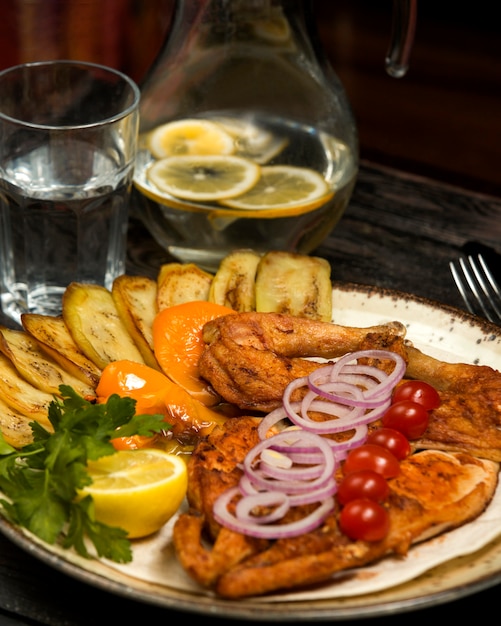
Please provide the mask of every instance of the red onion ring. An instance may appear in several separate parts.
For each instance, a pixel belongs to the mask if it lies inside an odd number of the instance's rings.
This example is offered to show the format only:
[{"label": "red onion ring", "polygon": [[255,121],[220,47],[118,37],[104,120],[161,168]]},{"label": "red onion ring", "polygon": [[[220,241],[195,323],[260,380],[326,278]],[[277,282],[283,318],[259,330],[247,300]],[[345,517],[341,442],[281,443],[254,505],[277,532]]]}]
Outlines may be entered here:
[{"label": "red onion ring", "polygon": [[[364,358],[383,360],[392,360],[396,363],[393,371],[388,375],[377,368],[373,368],[381,373],[385,374],[385,380],[382,387],[376,390],[376,394],[384,392],[391,391],[395,385],[399,382],[405,373],[406,365],[403,357],[393,352],[382,350],[363,350],[346,354],[335,362],[333,366],[331,375],[332,379],[336,379],[343,368],[347,365]],[[356,364],[357,370],[361,371],[366,367],[372,367],[363,365]]]},{"label": "red onion ring", "polygon": [[[336,466],[335,460],[328,442],[323,438],[309,432],[299,431],[285,431],[261,441],[252,448],[246,456],[243,463],[244,472],[253,483],[263,489],[276,490],[281,490],[287,493],[298,493],[322,487],[333,477]],[[284,453],[285,449],[293,451],[298,442],[302,448],[306,445],[318,450],[323,457],[318,466],[302,468],[303,472],[297,472],[297,469],[290,469],[286,474],[290,479],[277,480],[273,477],[268,477],[263,471],[259,471],[261,464],[256,467],[255,461],[263,451],[268,448],[276,449],[278,445],[282,444],[280,452]],[[276,467],[278,475],[280,473]],[[296,441],[292,440],[293,436]]]},{"label": "red onion ring", "polygon": [[250,521],[246,519],[241,520],[229,512],[228,506],[238,491],[238,487],[228,490],[219,496],[214,505],[213,513],[217,522],[235,532],[264,539],[277,539],[298,536],[310,532],[319,527],[334,508],[334,497],[326,498],[313,512],[301,519],[289,523],[269,525],[265,525]]},{"label": "red onion ring", "polygon": [[[382,350],[364,350],[345,355],[332,364],[319,368],[306,377],[296,379],[287,386],[283,398],[283,405],[290,420],[295,424],[307,430],[323,434],[344,431],[357,426],[370,423],[380,418],[391,404],[391,396],[394,386],[404,376],[406,365],[404,359],[398,354]],[[390,375],[373,366],[361,365],[352,362],[363,358],[374,358],[384,360],[393,360],[396,365]],[[305,395],[298,410],[291,400],[292,392],[307,385],[309,390]],[[335,418],[320,422],[311,419],[309,415],[309,411],[320,411]],[[316,397],[327,399],[332,403],[319,402]],[[356,382],[349,382],[350,378]],[[344,408],[351,407],[351,411]]]},{"label": "red onion ring", "polygon": [[[337,484],[335,480],[328,482],[325,486],[304,493],[294,494],[284,494],[288,499],[290,506],[296,506],[308,504],[323,500],[328,497],[333,496],[337,491]],[[239,485],[240,490],[243,495],[248,496],[267,493],[256,488],[246,475],[243,475],[240,480]],[[275,491],[269,493],[278,494],[281,492]],[[262,517],[260,517],[261,523],[262,521]]]},{"label": "red onion ring", "polygon": [[[260,442],[247,453],[242,466],[243,473],[238,486],[227,490],[218,497],[214,505],[214,516],[219,523],[237,532],[261,538],[273,539],[296,536],[318,528],[334,508],[334,495],[337,489],[335,470],[351,449],[365,442],[368,434],[368,424],[380,418],[391,403],[391,395],[394,387],[404,375],[406,367],[405,360],[399,355],[385,350],[363,350],[345,355],[332,364],[319,368],[307,377],[298,378],[288,385],[283,396],[283,405],[263,418],[258,428]],[[279,523],[292,506],[300,506],[315,503],[319,504],[313,512],[292,523]],[[362,358],[393,360],[396,365],[389,375],[375,366],[358,364]],[[337,441],[323,435],[352,431],[352,436],[344,441]],[[292,392],[307,386],[307,391],[300,402],[291,401]],[[324,421],[312,420],[308,412],[318,412],[330,417]],[[262,457],[265,451],[276,452],[276,463],[272,454]],[[227,508],[236,499],[234,514]],[[295,426],[286,427],[291,421]],[[263,508],[268,512],[260,513]]]},{"label": "red onion ring", "polygon": [[279,520],[283,518],[290,508],[289,496],[284,492],[276,492],[258,493],[248,495],[244,498],[239,499],[236,505],[236,517],[241,521],[247,521],[251,523],[256,523],[256,516],[252,514],[252,510],[257,507],[267,506],[265,507],[275,506],[273,511],[265,515],[260,515],[258,519],[260,524],[268,524]]},{"label": "red onion ring", "polygon": [[[333,496],[337,489],[335,477],[336,462],[330,446],[327,440],[315,434],[302,430],[284,431],[260,441],[246,456],[243,463],[243,475],[237,487],[228,490],[219,496],[214,505],[214,516],[218,522],[238,532],[257,537],[266,538],[291,537],[308,532],[318,526],[333,509],[334,505]],[[287,469],[272,465],[271,460],[263,462],[261,456],[265,450],[276,451],[278,445],[281,449],[280,456],[287,451],[310,449],[317,452],[318,460],[316,464],[301,465]],[[282,519],[291,506],[300,506],[318,502],[316,509],[301,519],[291,523],[274,523]],[[254,510],[272,506],[272,511],[261,514],[251,514]],[[227,508],[236,496],[240,496],[235,506],[235,515]]]}]

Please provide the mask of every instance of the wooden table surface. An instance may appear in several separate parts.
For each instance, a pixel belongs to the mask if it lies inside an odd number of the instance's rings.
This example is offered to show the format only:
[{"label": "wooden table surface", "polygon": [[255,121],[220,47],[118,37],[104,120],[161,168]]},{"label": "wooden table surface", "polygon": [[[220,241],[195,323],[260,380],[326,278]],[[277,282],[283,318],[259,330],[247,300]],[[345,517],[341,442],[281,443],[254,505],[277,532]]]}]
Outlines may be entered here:
[{"label": "wooden table surface", "polygon": [[[459,255],[461,246],[470,240],[484,242],[501,252],[501,198],[479,194],[404,172],[362,161],[358,180],[349,206],[340,222],[324,243],[313,253],[327,258],[332,266],[332,279],[384,287],[408,292],[455,306],[463,306],[451,278],[448,262]],[[131,228],[132,248],[128,271],[136,273],[141,271],[146,272],[163,262],[169,261],[163,250],[150,241],[145,244],[143,227]]]},{"label": "wooden table surface", "polygon": [[[501,198],[483,196],[397,171],[385,169],[363,161],[352,201],[337,228],[316,253],[331,261],[333,279],[372,285],[405,291],[451,305],[463,307],[451,278],[448,262],[459,254],[461,246],[468,240],[477,240],[499,249],[501,245]],[[43,624],[53,626],[64,626],[113,623],[165,623],[188,617],[203,624],[210,624],[225,617],[175,611],[115,595],[82,582],[44,563],[0,534],[0,625]],[[500,589],[486,581],[474,590],[464,588],[461,599],[419,608],[418,617],[443,620],[451,624],[465,613],[480,615],[490,603],[495,605]],[[154,275],[159,264],[168,260],[161,249],[149,238],[142,225],[131,222],[129,272]],[[397,613],[369,619],[374,626],[400,626],[402,617]],[[368,615],[361,619],[351,619],[346,622],[358,626],[366,623]]]}]

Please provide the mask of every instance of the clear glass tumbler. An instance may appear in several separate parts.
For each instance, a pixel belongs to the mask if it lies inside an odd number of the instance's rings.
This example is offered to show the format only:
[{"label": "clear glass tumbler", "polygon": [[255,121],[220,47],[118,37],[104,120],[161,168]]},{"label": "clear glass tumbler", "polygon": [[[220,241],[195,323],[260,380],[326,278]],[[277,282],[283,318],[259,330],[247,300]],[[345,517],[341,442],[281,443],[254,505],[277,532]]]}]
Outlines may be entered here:
[{"label": "clear glass tumbler", "polygon": [[19,323],[21,314],[27,312],[54,315],[61,313],[62,295],[71,281],[101,284],[110,288],[115,277],[124,273],[129,203],[137,145],[140,91],[129,77],[113,69],[93,64],[68,61],[52,61],[15,66],[0,73],[0,275],[1,303],[4,314]]}]

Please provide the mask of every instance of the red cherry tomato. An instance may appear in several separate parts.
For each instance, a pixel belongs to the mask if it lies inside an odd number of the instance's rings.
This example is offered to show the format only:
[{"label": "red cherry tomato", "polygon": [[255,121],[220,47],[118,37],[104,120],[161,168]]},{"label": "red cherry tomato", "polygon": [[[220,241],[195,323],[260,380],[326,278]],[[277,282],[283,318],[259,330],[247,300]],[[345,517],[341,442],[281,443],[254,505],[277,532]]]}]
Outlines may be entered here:
[{"label": "red cherry tomato", "polygon": [[429,422],[429,414],[423,405],[410,401],[405,400],[391,405],[382,417],[382,423],[384,427],[392,428],[401,432],[410,440],[420,437],[425,431]]},{"label": "red cherry tomato", "polygon": [[405,400],[414,402],[423,405],[426,410],[431,410],[439,407],[441,403],[440,397],[436,389],[426,382],[417,380],[410,380],[398,385],[393,392],[392,401],[394,403],[400,402]]},{"label": "red cherry tomato", "polygon": [[360,540],[372,542],[381,540],[387,535],[390,525],[389,515],[386,509],[376,502],[372,500],[362,498],[360,499],[352,500],[345,505],[341,511],[339,519],[339,524],[341,531],[353,540]]},{"label": "red cherry tomato", "polygon": [[378,502],[382,502],[388,498],[389,492],[389,487],[385,478],[372,470],[360,470],[351,473],[344,477],[339,483],[336,495],[338,502],[342,505],[346,505],[349,501],[362,498],[366,498]]},{"label": "red cherry tomato", "polygon": [[410,443],[403,433],[393,428],[382,427],[375,430],[370,433],[367,439],[367,443],[378,445],[388,449],[396,456],[398,460],[402,460],[410,454],[411,450]]},{"label": "red cherry tomato", "polygon": [[400,467],[398,459],[388,449],[378,445],[370,444],[364,444],[351,450],[348,454],[343,465],[343,474],[347,475],[355,471],[369,469],[380,474],[386,479],[396,476],[400,473]]}]

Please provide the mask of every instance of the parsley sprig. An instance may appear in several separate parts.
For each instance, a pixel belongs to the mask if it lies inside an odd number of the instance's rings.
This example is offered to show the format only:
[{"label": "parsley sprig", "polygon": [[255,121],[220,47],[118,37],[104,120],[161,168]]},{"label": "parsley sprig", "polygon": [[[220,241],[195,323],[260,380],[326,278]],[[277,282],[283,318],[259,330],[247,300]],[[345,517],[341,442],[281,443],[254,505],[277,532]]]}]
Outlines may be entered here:
[{"label": "parsley sprig", "polygon": [[127,437],[136,434],[148,436],[169,428],[162,415],[135,415],[135,400],[113,394],[106,403],[95,404],[84,399],[69,386],[61,385],[61,399],[53,399],[48,410],[48,418],[55,432],[50,432],[37,422],[32,422],[33,442],[17,450],[6,442],[0,432],[0,489],[4,497],[0,497],[0,512],[11,522],[25,528],[49,544],[59,543],[65,548],[73,548],[82,556],[90,559],[89,542],[93,545],[97,555],[121,563],[132,561],[131,545],[125,530],[109,526],[95,520],[92,496],[77,499],[78,491],[93,482],[86,470],[87,462],[114,453],[115,449],[110,440],[117,437]]}]

